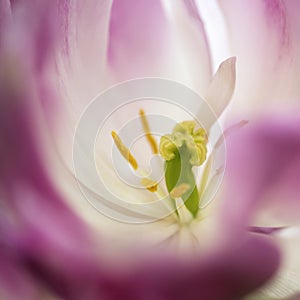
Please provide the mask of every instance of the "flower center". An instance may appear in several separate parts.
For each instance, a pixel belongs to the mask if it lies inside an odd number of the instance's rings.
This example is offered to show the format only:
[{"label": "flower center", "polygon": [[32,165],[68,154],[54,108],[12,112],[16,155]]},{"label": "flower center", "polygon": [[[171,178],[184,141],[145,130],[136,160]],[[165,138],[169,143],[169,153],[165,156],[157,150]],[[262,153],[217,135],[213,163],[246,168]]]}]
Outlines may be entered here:
[{"label": "flower center", "polygon": [[[145,135],[154,155],[160,154],[164,161],[164,176],[167,193],[174,206],[177,216],[180,217],[179,209],[183,204],[195,219],[199,210],[200,197],[194,173],[194,167],[199,167],[205,162],[207,154],[207,144],[208,140],[206,132],[203,128],[197,126],[196,121],[184,121],[175,125],[171,134],[167,134],[161,137],[159,147],[154,137],[151,133],[149,123],[143,110],[140,110],[140,117]],[[146,173],[140,168],[134,156],[122,141],[116,132],[112,130],[111,134],[118,149],[122,156],[128,161],[132,168],[142,176],[141,183],[148,191],[165,197],[166,193],[165,189],[157,182],[145,175]]]}]

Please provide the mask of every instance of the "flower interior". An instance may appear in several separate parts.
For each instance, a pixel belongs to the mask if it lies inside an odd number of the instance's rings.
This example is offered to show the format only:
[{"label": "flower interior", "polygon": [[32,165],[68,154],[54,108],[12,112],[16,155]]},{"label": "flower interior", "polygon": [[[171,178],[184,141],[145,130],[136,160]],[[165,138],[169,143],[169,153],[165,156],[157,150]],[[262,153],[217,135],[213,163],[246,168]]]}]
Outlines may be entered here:
[{"label": "flower interior", "polygon": [[148,176],[146,172],[139,167],[138,161],[124,143],[115,131],[110,132],[115,144],[122,155],[129,163],[131,167],[141,178],[141,183],[149,192],[157,194],[158,198],[168,199],[173,207],[178,219],[180,219],[180,211],[184,205],[194,219],[197,217],[200,205],[200,193],[198,189],[198,185],[195,176],[195,169],[203,165],[206,160],[207,154],[207,145],[208,139],[207,134],[204,128],[198,126],[196,121],[190,120],[177,123],[170,134],[163,135],[160,139],[159,146],[151,132],[148,120],[142,108],[140,111],[140,118],[147,141],[154,155],[160,155],[164,164],[164,180],[165,186],[161,183]]}]

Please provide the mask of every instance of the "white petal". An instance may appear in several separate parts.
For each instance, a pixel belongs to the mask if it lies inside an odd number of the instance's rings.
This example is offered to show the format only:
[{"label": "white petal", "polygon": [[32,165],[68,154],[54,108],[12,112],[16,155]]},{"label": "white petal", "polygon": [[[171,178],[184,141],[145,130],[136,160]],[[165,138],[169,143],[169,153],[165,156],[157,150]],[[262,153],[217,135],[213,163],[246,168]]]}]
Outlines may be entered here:
[{"label": "white petal", "polygon": [[207,101],[214,113],[216,118],[212,119],[212,118],[206,120],[207,127],[209,127],[215,123],[216,119],[219,118],[222,113],[229,103],[234,91],[236,78],[236,68],[235,70],[236,62],[236,57],[231,57],[223,62],[220,66],[213,78],[211,83],[205,95],[204,99]]}]

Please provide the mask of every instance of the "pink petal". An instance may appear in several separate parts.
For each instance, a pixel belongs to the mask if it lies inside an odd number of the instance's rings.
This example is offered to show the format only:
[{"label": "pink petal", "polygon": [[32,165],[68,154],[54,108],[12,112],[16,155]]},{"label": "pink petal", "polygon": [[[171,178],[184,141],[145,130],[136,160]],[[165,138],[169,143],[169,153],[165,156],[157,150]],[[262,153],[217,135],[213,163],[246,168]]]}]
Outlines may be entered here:
[{"label": "pink petal", "polygon": [[236,241],[237,243],[227,249],[221,249],[211,256],[199,260],[195,255],[188,260],[176,258],[170,254],[166,257],[162,255],[146,262],[135,270],[126,278],[120,278],[119,281],[108,281],[103,292],[108,299],[163,299],[167,300],[178,299],[209,299],[214,300],[225,299],[238,299],[265,283],[277,269],[279,261],[279,254],[275,247],[271,245],[268,241],[257,237],[249,237],[244,240]]},{"label": "pink petal", "polygon": [[[164,47],[167,42],[166,38],[168,34],[167,20],[160,0],[151,1],[143,0],[138,1],[132,0],[125,2],[121,0],[117,0],[113,2],[110,23],[108,57],[109,66],[121,73],[116,76],[121,77],[138,77],[141,72],[146,74],[151,71],[156,64],[160,62]],[[151,57],[151,63],[149,60]]]},{"label": "pink petal", "polygon": [[[41,55],[37,64],[36,57],[30,57],[34,52],[19,50],[28,50],[26,40],[35,45],[35,33],[24,41],[17,47],[12,47],[13,43],[2,43],[0,49],[0,99],[0,165],[0,197],[2,212],[0,221],[1,241],[1,248],[8,249],[17,254],[18,262],[13,263],[13,275],[19,271],[22,275],[24,266],[31,275],[38,289],[41,283],[64,297],[76,299],[71,295],[81,293],[82,298],[89,298],[91,290],[75,291],[73,284],[77,281],[77,286],[87,278],[87,272],[92,278],[98,271],[96,255],[91,252],[94,246],[90,236],[90,231],[83,223],[66,205],[63,199],[55,189],[48,172],[48,167],[42,151],[41,134],[39,130],[42,126],[39,118],[40,112],[40,103],[46,96],[55,101],[49,94],[40,93],[40,86],[43,82],[43,67],[47,60],[47,55]],[[11,36],[16,33],[12,29]],[[26,61],[22,55],[28,56]],[[2,285],[6,283],[2,281]]]},{"label": "pink petal", "polygon": [[1,0],[0,3],[0,35],[1,33],[6,25],[5,25],[8,20],[9,19],[11,15],[11,11],[10,2],[9,0]]},{"label": "pink petal", "polygon": [[113,81],[118,81],[140,77],[165,77],[169,79],[175,79],[187,84],[192,87],[203,92],[207,86],[211,75],[209,54],[204,29],[197,11],[187,3],[179,1],[169,3],[172,14],[168,15],[166,9],[162,6],[162,2],[158,0],[151,1],[143,0],[142,1],[132,0],[126,2],[118,0],[113,2],[110,26],[110,35],[108,53],[109,68],[112,72],[113,77]]},{"label": "pink petal", "polygon": [[36,287],[33,277],[30,274],[25,268],[21,266],[16,257],[11,253],[4,252],[1,248],[0,255],[0,295],[1,299],[20,300],[18,299],[31,300],[38,300],[42,298],[41,289]]},{"label": "pink petal", "polygon": [[245,3],[238,0],[231,0],[227,1],[219,0],[227,21],[231,44],[232,54],[237,56],[238,60],[237,67],[237,87],[235,95],[235,104],[232,108],[248,114],[254,111],[256,112],[263,111],[267,101],[269,108],[274,109],[287,110],[299,102],[300,89],[299,82],[299,69],[300,64],[299,53],[300,46],[299,19],[300,6],[298,1],[282,1],[278,0],[262,1],[252,1]]},{"label": "pink petal", "polygon": [[45,67],[45,62],[48,62],[49,57],[53,54],[55,47],[60,39],[57,23],[58,16],[56,7],[53,2],[45,1],[29,1],[20,0],[12,3],[12,13],[13,23],[9,24],[8,33],[9,37],[7,37],[11,46],[16,46],[18,41],[18,45],[21,49],[16,48],[14,51],[28,51],[28,60],[33,60],[32,66],[36,72],[40,72],[43,67]]},{"label": "pink petal", "polygon": [[300,172],[300,127],[299,118],[277,118],[273,117],[250,123],[242,128],[237,133],[230,136],[227,140],[227,149],[228,155],[225,186],[227,191],[226,200],[223,204],[226,208],[224,212],[226,220],[230,223],[236,223],[237,229],[242,224],[249,224],[251,219],[255,225],[274,226],[293,224],[299,224],[300,198],[299,180]]},{"label": "pink petal", "polygon": [[3,50],[10,60],[20,59],[22,67],[26,67],[37,76],[38,82],[36,86],[39,94],[39,101],[45,115],[47,121],[53,121],[53,112],[57,107],[58,103],[54,102],[56,90],[52,90],[54,79],[53,75],[55,66],[54,61],[55,52],[62,39],[62,35],[59,30],[57,23],[59,18],[56,8],[53,4],[55,2],[39,1],[32,1],[30,2],[21,0],[13,3],[12,8],[12,16],[13,22],[7,24],[7,29],[2,39],[3,45]]}]

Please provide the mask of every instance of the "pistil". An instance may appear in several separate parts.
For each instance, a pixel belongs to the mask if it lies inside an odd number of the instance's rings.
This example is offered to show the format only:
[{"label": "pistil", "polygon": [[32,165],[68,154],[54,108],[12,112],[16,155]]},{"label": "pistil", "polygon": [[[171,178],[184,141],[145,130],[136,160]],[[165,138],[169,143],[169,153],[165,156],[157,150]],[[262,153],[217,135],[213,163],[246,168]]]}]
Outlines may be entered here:
[{"label": "pistil", "polygon": [[159,149],[161,155],[165,161],[165,179],[167,188],[171,198],[175,200],[175,199],[180,197],[189,211],[190,211],[194,218],[196,217],[199,209],[199,195],[192,167],[202,165],[206,159],[207,149],[207,136],[205,131],[203,128],[195,129],[197,123],[193,121],[185,121],[178,124],[174,127],[172,134],[167,134],[161,138]]}]

